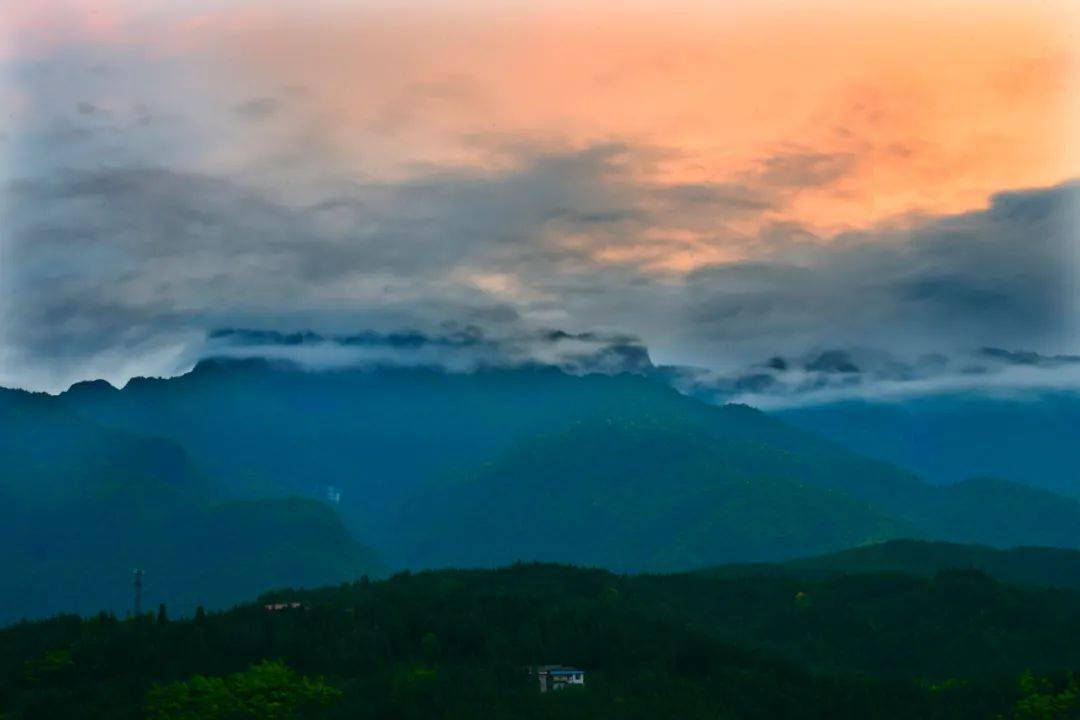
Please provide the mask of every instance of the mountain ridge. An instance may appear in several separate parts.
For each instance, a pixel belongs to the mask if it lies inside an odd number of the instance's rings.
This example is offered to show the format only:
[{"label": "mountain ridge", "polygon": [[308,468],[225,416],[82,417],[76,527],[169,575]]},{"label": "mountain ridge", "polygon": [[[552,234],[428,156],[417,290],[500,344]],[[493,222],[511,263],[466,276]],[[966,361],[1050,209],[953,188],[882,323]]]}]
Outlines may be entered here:
[{"label": "mountain ridge", "polygon": [[[199,362],[194,371],[176,378],[136,378],[119,390],[100,382],[78,384],[59,396],[17,395],[11,404],[57,420],[36,454],[9,438],[3,458],[10,466],[40,457],[67,506],[87,487],[124,481],[110,508],[123,521],[102,526],[138,528],[163,548],[159,527],[177,527],[181,509],[190,528],[202,528],[211,516],[223,533],[229,521],[207,509],[207,502],[290,503],[295,495],[323,508],[298,511],[297,520],[314,544],[282,564],[290,573],[266,576],[270,583],[296,576],[311,581],[298,557],[341,577],[379,566],[394,570],[454,566],[492,566],[520,560],[597,564],[628,572],[685,570],[734,561],[779,561],[902,537],[1011,546],[1021,544],[1080,547],[1080,504],[1014,483],[982,479],[938,487],[895,465],[863,456],[745,405],[712,406],[639,375],[570,374],[549,366],[483,369],[470,374],[430,368],[380,367],[310,371],[282,361],[216,359]],[[260,531],[247,506],[233,507],[250,534],[296,537],[280,512],[274,532]],[[100,447],[133,443],[143,451],[101,458]],[[269,568],[261,559],[274,551],[242,542],[255,567]],[[326,532],[340,519],[356,547],[351,551],[340,532]],[[55,451],[66,427],[76,442],[65,452]],[[187,505],[168,498],[181,488],[192,491]],[[237,541],[202,530],[227,545]],[[0,496],[18,488],[0,486]],[[138,518],[165,518],[154,524]]]},{"label": "mountain ridge", "polygon": [[349,578],[377,567],[375,559],[348,535],[331,509],[308,499],[279,498],[261,501],[236,498],[193,464],[188,451],[171,439],[112,428],[75,413],[56,396],[7,391],[0,394],[0,541],[9,551],[0,580],[0,619],[46,615],[61,611],[95,612],[104,608],[119,612],[132,606],[131,573],[135,567],[145,571],[145,599],[149,604],[169,597],[177,612],[193,613],[197,605],[220,607],[278,583],[316,584]]},{"label": "mountain ridge", "polygon": [[[818,437],[779,418],[744,405],[713,406],[681,394],[665,384],[638,375],[570,374],[552,366],[490,367],[462,374],[431,367],[382,366],[309,370],[283,360],[211,358],[200,361],[190,374],[168,379],[136,378],[119,391],[83,385],[59,397],[77,411],[113,425],[135,427],[171,438],[186,448],[209,474],[226,479],[232,491],[244,496],[303,495],[322,498],[331,489],[342,497],[338,508],[355,535],[374,545],[394,568],[426,563],[423,557],[398,558],[400,524],[452,526],[447,515],[421,497],[463,477],[483,475],[485,467],[514,461],[512,455],[545,438],[562,436],[573,448],[560,474],[572,483],[588,475],[595,453],[572,438],[574,428],[649,427],[676,437],[690,449],[710,444],[723,449],[726,473],[804,488],[805,493],[833,495],[837,503],[870,505],[903,535],[978,542],[1080,545],[1080,507],[1069,503],[1053,510],[1056,498],[1020,486],[982,481],[936,489],[901,467],[852,452],[836,441]],[[612,475],[593,487],[598,493],[633,468],[611,469]],[[626,437],[623,447],[609,446],[609,455],[631,454],[638,439]],[[793,516],[770,524],[778,537],[799,520]],[[403,515],[403,502],[428,514],[424,517]],[[699,476],[688,481],[705,491],[711,481]],[[793,546],[768,559],[797,554]],[[537,530],[556,519],[537,517]],[[601,502],[598,498],[582,497],[581,503]],[[1052,522],[1040,521],[1045,510]],[[860,539],[846,536],[848,546]]]}]

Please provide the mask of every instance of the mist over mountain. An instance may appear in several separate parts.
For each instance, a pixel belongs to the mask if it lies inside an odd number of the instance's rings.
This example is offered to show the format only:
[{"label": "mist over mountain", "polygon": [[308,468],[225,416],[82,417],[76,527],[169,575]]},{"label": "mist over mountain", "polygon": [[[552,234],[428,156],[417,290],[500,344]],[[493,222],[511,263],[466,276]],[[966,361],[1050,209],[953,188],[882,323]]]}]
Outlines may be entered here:
[{"label": "mist over mountain", "polygon": [[1080,356],[986,347],[963,353],[930,353],[908,358],[864,347],[821,349],[790,356],[776,355],[725,375],[700,368],[656,365],[643,341],[632,336],[550,330],[522,336],[491,336],[479,326],[465,326],[432,336],[415,330],[386,333],[372,331],[328,336],[311,331],[284,332],[235,328],[217,330],[207,337],[206,352],[226,357],[281,359],[309,369],[354,369],[387,367],[421,367],[453,373],[521,369],[547,363],[572,374],[599,373],[610,375],[629,373],[666,385],[711,404],[742,403],[761,408],[860,453],[899,465],[934,483],[951,483],[977,476],[998,477],[1077,497],[1080,462],[1070,451],[1080,427]]},{"label": "mist over mountain", "polygon": [[555,366],[571,373],[636,374],[659,380],[687,394],[718,404],[737,402],[768,410],[781,410],[860,400],[899,402],[913,398],[951,394],[997,397],[1034,397],[1048,393],[1080,392],[1080,355],[1062,353],[1050,354],[988,346],[960,350],[915,352],[863,345],[825,347],[810,345],[795,353],[774,354],[723,369],[656,363],[649,347],[638,336],[598,331],[571,332],[555,328],[535,330],[446,322],[436,333],[410,328],[388,331],[369,329],[344,333],[233,327],[213,329],[195,349],[194,361],[218,357],[286,360],[310,369],[357,368],[377,366],[427,367],[456,372],[541,365]]}]

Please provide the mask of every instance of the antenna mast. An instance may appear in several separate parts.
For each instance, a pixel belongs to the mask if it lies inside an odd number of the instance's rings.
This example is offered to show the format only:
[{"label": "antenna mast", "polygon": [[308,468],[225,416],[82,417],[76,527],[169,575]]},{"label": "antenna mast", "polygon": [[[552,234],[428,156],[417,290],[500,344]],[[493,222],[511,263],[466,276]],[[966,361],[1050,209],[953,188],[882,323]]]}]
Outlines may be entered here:
[{"label": "antenna mast", "polygon": [[141,569],[133,569],[134,592],[133,609],[133,617],[137,617],[141,615],[142,594],[142,579],[145,572]]}]

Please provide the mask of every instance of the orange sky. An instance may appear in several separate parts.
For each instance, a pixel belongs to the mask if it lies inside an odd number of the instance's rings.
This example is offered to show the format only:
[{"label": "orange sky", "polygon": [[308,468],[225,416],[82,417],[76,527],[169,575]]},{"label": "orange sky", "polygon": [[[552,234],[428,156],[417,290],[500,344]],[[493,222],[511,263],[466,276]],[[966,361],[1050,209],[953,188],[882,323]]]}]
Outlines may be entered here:
[{"label": "orange sky", "polygon": [[[492,171],[517,162],[522,147],[570,149],[616,140],[638,149],[629,172],[652,182],[724,182],[767,187],[775,208],[750,218],[726,218],[727,226],[750,234],[773,221],[796,221],[822,237],[916,213],[952,212],[978,207],[1000,189],[1049,185],[1080,174],[1077,12],[1069,0],[1039,2],[776,2],[583,4],[531,2],[216,2],[166,3],[148,10],[145,3],[59,1],[9,15],[9,53],[28,55],[74,41],[142,47],[155,56],[197,59],[252,96],[291,92],[303,99],[297,120],[347,171],[362,179],[395,179],[451,164]],[[686,228],[680,252],[655,263],[679,271],[731,256],[700,229]],[[610,261],[634,260],[635,248],[610,249]]]}]

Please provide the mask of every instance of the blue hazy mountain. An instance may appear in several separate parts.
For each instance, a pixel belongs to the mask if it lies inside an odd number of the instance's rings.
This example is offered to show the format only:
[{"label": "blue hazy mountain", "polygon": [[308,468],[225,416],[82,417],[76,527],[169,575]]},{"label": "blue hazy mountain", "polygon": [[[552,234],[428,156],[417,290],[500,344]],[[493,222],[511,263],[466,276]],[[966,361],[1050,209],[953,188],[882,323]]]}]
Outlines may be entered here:
[{"label": "blue hazy mountain", "polygon": [[[913,526],[846,491],[811,481],[776,450],[676,422],[622,417],[578,424],[516,446],[494,462],[450,480],[428,484],[405,505],[399,516],[406,565],[497,567],[521,559],[566,561],[621,570],[664,570],[695,567],[720,560],[770,559],[916,533]],[[430,518],[424,523],[408,523],[410,517]]]},{"label": "blue hazy mountain", "polygon": [[637,375],[571,375],[547,366],[451,373],[435,369],[390,367],[309,372],[292,365],[258,360],[207,360],[180,378],[134,380],[120,391],[101,383],[77,385],[58,400],[73,411],[102,425],[165,438],[184,448],[197,468],[239,498],[273,498],[296,494],[314,498],[333,497],[349,529],[392,567],[495,564],[516,559],[586,562],[628,570],[689,568],[716,562],[784,559],[903,535],[1007,546],[1021,543],[1080,548],[1080,504],[1018,484],[980,478],[939,489],[895,465],[870,459],[746,406],[711,406]]},{"label": "blue hazy mountain", "polygon": [[89,612],[107,608],[121,614],[132,607],[132,569],[143,568],[146,607],[167,600],[175,612],[192,612],[196,606],[223,607],[269,587],[290,584],[312,585],[352,578],[374,567],[370,554],[354,542],[330,508],[309,499],[281,498],[260,500],[236,498],[193,465],[187,452],[172,440],[107,427],[76,413],[57,397],[0,389],[0,543],[5,549],[4,573],[0,576],[0,620],[70,611]]},{"label": "blue hazy mountain", "polygon": [[952,483],[974,476],[994,476],[1080,498],[1080,420],[1080,394],[1073,392],[1052,392],[1009,397],[963,394],[937,395],[892,402],[850,401],[799,408],[778,413],[783,419],[837,441],[855,451],[909,468],[931,483]]}]

